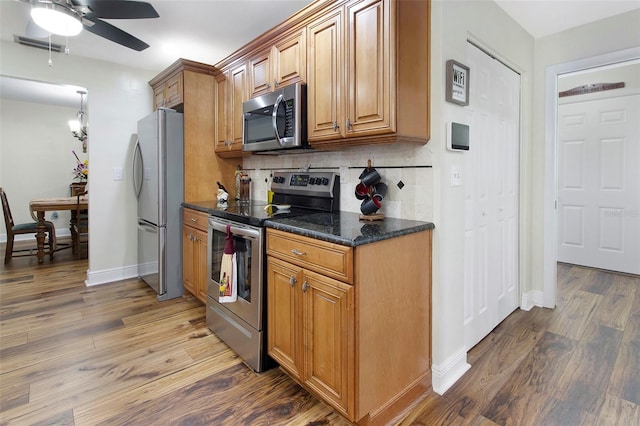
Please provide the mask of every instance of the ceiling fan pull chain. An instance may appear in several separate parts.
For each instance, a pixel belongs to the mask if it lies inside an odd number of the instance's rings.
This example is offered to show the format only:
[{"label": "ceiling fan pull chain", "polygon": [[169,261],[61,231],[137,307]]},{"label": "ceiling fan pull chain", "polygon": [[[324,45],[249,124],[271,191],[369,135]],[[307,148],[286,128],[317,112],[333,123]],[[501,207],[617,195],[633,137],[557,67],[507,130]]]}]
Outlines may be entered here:
[{"label": "ceiling fan pull chain", "polygon": [[65,37],[65,55],[69,55],[70,50],[68,44],[68,37]]},{"label": "ceiling fan pull chain", "polygon": [[52,67],[53,62],[52,64],[51,51],[51,33],[49,33],[48,38],[49,46],[48,53],[49,51],[48,66],[51,67]]}]

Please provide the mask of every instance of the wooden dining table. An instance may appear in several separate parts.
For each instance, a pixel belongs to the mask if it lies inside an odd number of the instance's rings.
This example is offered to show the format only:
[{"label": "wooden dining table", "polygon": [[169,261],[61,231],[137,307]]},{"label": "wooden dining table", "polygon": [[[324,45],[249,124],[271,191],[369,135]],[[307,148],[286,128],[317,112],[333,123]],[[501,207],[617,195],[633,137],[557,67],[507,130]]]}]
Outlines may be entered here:
[{"label": "wooden dining table", "polygon": [[[47,229],[45,225],[45,212],[50,211],[54,211],[67,210],[71,211],[70,227],[72,238],[72,244],[75,248],[77,237],[74,226],[77,219],[77,206],[81,210],[87,210],[89,201],[88,196],[84,195],[79,197],[75,196],[71,197],[46,198],[34,199],[30,200],[30,210],[35,213],[37,220],[37,231],[36,235],[37,243],[37,257],[39,263],[43,263],[45,254],[44,250],[46,233]],[[50,259],[53,259],[54,254],[54,250],[49,250]]]}]

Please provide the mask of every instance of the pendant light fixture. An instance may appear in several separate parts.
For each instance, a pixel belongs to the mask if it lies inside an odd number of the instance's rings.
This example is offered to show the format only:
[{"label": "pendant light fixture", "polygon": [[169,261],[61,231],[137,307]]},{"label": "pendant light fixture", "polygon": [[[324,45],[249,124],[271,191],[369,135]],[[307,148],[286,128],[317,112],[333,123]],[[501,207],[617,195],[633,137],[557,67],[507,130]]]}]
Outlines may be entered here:
[{"label": "pendant light fixture", "polygon": [[31,10],[31,16],[34,22],[39,26],[50,33],[63,36],[75,36],[79,34],[83,27],[80,17],[68,9],[54,3],[35,3]]},{"label": "pendant light fixture", "polygon": [[80,90],[76,92],[80,95],[80,109],[75,120],[69,120],[68,124],[71,132],[74,136],[82,142],[83,153],[87,153],[87,137],[88,135],[85,110],[84,112],[83,107],[83,102],[84,96],[88,92]]}]

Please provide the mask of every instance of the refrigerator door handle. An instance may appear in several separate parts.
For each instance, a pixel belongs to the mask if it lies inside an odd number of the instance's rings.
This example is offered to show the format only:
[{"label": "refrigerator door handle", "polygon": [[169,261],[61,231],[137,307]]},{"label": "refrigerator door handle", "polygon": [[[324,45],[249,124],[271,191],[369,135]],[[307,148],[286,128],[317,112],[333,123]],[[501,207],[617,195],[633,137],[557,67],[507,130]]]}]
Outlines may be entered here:
[{"label": "refrigerator door handle", "polygon": [[[133,178],[132,180],[134,193],[137,199],[139,198],[142,188],[143,181],[144,177],[144,167],[142,155],[140,145],[139,139],[136,139],[136,143],[134,148],[134,152],[132,168],[132,174]],[[137,179],[136,166],[140,163],[140,180]]]},{"label": "refrigerator door handle", "polygon": [[148,222],[142,220],[138,220],[138,228],[143,231],[151,233],[157,233],[157,229],[158,227],[148,223]]}]

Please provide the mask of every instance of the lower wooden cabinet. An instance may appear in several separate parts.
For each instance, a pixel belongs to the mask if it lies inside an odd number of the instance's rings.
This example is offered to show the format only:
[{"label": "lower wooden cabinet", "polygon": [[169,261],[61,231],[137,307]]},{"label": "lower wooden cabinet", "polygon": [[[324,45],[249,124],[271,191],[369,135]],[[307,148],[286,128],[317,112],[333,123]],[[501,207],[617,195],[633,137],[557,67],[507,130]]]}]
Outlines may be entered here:
[{"label": "lower wooden cabinet", "polygon": [[207,290],[207,262],[208,236],[207,232],[208,214],[188,209],[184,209],[183,214],[183,283],[185,290],[193,295],[202,302],[206,304]]},{"label": "lower wooden cabinet", "polygon": [[353,413],[353,369],[354,365],[353,350],[353,291],[352,286],[304,269],[272,257],[268,257],[268,321],[269,325],[268,346],[270,355],[296,379],[310,388],[348,417]]},{"label": "lower wooden cabinet", "polygon": [[431,386],[431,230],[423,231],[355,247],[348,247],[282,231],[268,228],[266,241],[267,251],[267,275],[268,353],[281,367],[304,387],[325,401],[350,421],[365,424],[386,424]]}]

